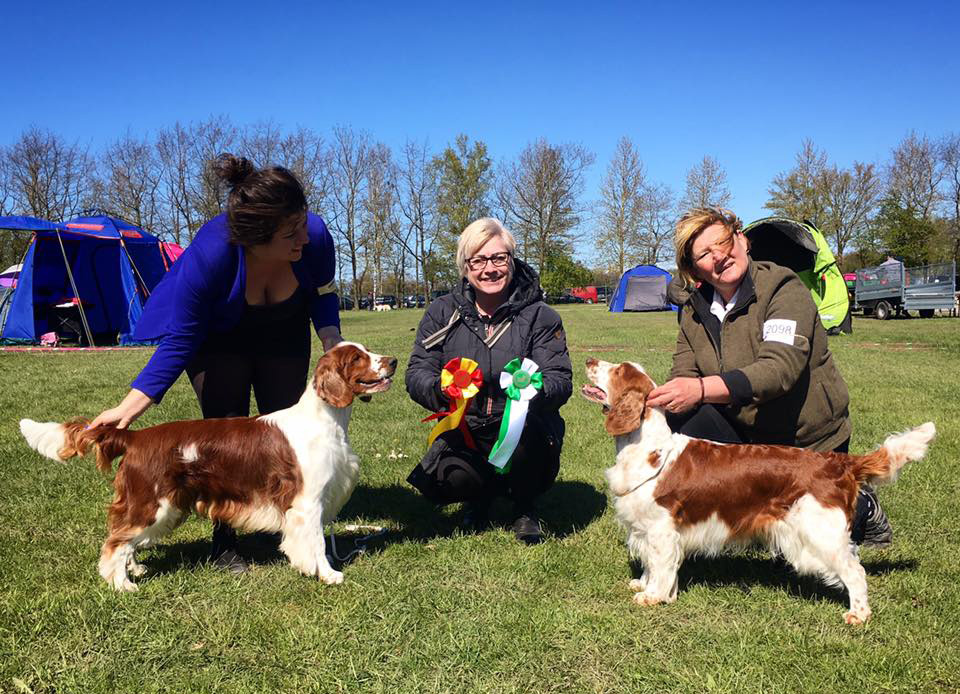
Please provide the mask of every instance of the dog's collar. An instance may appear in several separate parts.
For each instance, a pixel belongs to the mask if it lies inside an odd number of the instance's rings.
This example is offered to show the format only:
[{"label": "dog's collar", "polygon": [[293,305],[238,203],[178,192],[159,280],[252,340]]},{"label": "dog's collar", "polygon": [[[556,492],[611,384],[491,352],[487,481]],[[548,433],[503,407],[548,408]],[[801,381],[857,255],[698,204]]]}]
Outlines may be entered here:
[{"label": "dog's collar", "polygon": [[661,464],[655,472],[649,477],[642,482],[636,485],[622,494],[615,494],[615,496],[622,497],[626,496],[632,493],[637,490],[648,482],[654,479],[660,475],[664,468],[666,464]]}]

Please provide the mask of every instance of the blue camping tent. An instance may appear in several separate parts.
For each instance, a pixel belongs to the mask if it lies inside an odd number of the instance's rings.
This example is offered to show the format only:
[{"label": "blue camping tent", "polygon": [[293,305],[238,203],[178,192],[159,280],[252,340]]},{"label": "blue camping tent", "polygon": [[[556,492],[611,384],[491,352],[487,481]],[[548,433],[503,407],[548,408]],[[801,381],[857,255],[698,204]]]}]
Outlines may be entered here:
[{"label": "blue camping tent", "polygon": [[30,217],[14,216],[0,217],[0,232],[29,230],[33,233],[5,321],[0,328],[0,338],[8,342],[36,343],[44,333],[73,334],[86,343],[99,344],[115,343],[127,344],[142,310],[143,303],[170,266],[159,239],[127,221],[100,214],[78,217],[65,223],[55,223]]},{"label": "blue camping tent", "polygon": [[677,310],[677,308],[667,300],[666,292],[667,286],[672,278],[670,273],[654,265],[637,265],[623,273],[609,305],[609,312],[667,310]]}]

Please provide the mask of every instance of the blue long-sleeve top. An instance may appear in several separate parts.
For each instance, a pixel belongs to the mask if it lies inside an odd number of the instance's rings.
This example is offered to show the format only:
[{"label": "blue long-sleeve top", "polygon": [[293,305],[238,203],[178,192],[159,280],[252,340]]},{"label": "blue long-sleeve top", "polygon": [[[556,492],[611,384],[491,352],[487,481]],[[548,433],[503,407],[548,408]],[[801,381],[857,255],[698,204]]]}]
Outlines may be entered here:
[{"label": "blue long-sleeve top", "polygon": [[[133,335],[135,340],[160,340],[157,350],[131,385],[158,403],[183,371],[209,334],[227,331],[238,323],[245,308],[246,266],[243,248],[230,242],[227,215],[221,214],[202,226],[192,241],[154,290],[147,302]],[[300,286],[308,292],[310,316],[316,330],[329,326],[339,326],[339,301],[332,288],[335,272],[335,252],[332,238],[321,218],[310,212],[307,223],[308,239],[300,259],[291,264]]]}]

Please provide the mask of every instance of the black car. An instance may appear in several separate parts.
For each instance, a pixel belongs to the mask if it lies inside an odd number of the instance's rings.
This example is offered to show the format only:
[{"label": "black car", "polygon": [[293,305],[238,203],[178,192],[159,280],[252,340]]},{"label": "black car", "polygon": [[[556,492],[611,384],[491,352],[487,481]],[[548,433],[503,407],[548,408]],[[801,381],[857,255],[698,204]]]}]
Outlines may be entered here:
[{"label": "black car", "polygon": [[546,294],[546,303],[551,304],[565,304],[584,303],[583,299],[566,292],[559,294]]},{"label": "black car", "polygon": [[419,308],[425,306],[425,297],[422,295],[407,295],[404,299],[403,303],[404,307],[409,308]]}]

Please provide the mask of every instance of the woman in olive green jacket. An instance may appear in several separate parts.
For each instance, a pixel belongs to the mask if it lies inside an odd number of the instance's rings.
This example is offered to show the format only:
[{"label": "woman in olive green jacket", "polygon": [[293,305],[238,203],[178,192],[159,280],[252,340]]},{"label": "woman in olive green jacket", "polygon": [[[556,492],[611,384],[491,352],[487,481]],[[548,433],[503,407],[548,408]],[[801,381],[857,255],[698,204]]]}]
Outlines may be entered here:
[{"label": "woman in olive green jacket", "polygon": [[[680,327],[670,380],[650,393],[648,404],[666,409],[671,427],[683,434],[720,441],[792,445],[820,451],[847,451],[851,432],[848,389],[829,351],[826,334],[808,290],[791,270],[768,262],[752,262],[740,220],[728,210],[705,208],[690,212],[678,222],[675,239],[679,277],[686,287],[681,306]],[[892,531],[871,489],[862,489],[853,530],[853,540],[876,547],[889,545]]]}]

